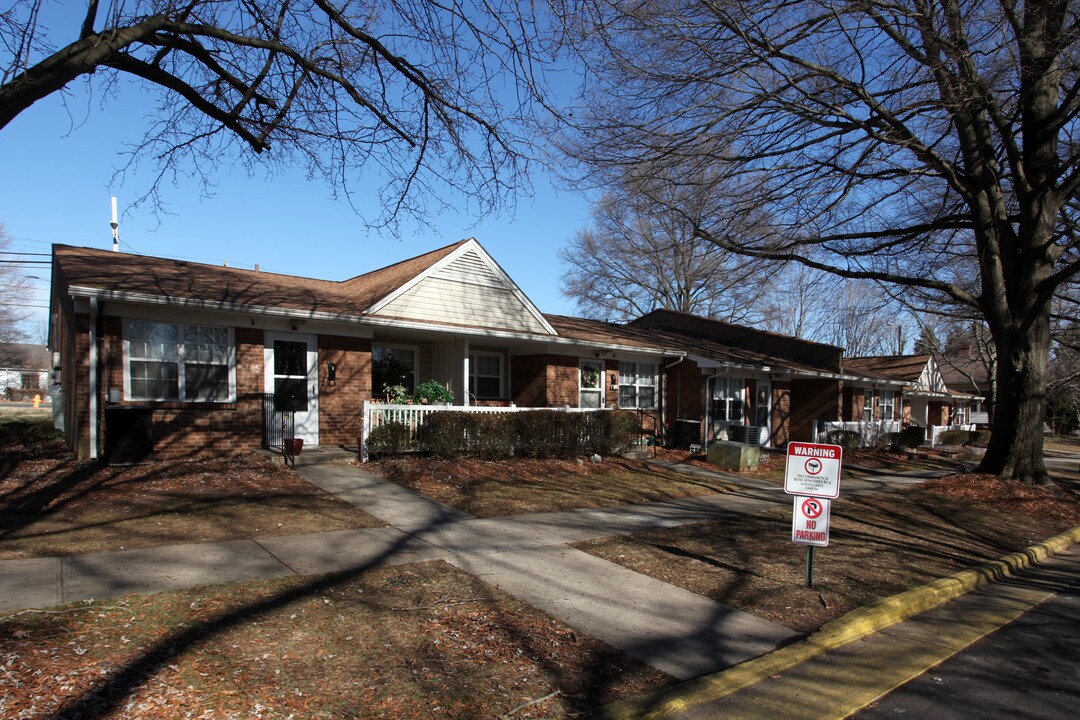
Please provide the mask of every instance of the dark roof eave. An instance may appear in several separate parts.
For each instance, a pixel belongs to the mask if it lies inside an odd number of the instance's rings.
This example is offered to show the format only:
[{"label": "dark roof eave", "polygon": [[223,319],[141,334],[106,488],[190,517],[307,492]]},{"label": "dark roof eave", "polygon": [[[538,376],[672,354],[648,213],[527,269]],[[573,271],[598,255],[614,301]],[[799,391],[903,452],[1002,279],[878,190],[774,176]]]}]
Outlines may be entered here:
[{"label": "dark roof eave", "polygon": [[474,336],[533,341],[540,343],[583,346],[593,348],[662,356],[685,357],[686,353],[668,348],[643,347],[560,336],[543,335],[477,327],[426,323],[376,317],[370,315],[284,308],[260,305],[182,298],[78,286],[73,286],[68,289],[70,296],[78,298],[97,298],[101,300],[227,312],[250,313],[295,319],[346,322],[360,325],[456,333]]}]

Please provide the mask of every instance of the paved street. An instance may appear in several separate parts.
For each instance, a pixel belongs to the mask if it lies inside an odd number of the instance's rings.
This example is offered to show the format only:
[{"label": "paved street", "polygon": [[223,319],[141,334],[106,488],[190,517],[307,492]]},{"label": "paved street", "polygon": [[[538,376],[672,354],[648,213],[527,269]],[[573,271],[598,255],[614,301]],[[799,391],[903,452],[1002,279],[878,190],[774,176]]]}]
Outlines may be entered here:
[{"label": "paved street", "polygon": [[1022,718],[1026,720],[1071,720],[1080,714],[1080,584],[1079,580],[1027,614],[954,657],[901,687],[871,708],[857,714],[858,720],[889,720],[895,718],[919,718],[925,720],[957,720],[969,718]]}]

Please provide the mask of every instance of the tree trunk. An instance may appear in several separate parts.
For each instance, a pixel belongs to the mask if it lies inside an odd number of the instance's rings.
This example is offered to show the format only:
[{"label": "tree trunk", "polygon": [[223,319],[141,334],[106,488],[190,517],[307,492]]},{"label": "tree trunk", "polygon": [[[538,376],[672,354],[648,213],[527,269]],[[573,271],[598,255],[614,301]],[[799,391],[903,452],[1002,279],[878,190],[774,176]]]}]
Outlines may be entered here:
[{"label": "tree trunk", "polygon": [[978,471],[1029,484],[1046,484],[1050,482],[1043,459],[1043,428],[1045,416],[1048,360],[1050,342],[1049,311],[1048,307],[1031,325],[1023,329],[1009,329],[994,334],[997,353],[996,392],[991,441]]}]

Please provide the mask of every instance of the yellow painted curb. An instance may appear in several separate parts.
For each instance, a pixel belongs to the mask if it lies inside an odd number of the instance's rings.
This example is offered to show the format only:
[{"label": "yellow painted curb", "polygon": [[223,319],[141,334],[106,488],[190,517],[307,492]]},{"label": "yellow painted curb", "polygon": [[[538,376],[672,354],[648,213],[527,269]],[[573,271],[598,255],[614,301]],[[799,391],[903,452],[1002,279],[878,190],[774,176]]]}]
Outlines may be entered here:
[{"label": "yellow painted curb", "polygon": [[675,715],[695,706],[714,701],[788,670],[825,652],[866,636],[999,580],[1007,578],[1080,542],[1080,525],[1048,540],[1002,558],[905,591],[854,610],[826,624],[814,634],[794,644],[712,675],[701,677],[668,689],[606,706],[599,711],[598,717],[608,720],[657,720]]}]

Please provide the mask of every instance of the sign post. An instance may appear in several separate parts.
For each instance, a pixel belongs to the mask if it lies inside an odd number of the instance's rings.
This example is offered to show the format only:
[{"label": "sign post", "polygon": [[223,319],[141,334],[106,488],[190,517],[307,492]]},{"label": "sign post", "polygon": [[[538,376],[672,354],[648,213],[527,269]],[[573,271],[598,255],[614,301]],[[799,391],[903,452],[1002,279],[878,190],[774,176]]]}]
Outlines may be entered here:
[{"label": "sign post", "polygon": [[839,484],[843,450],[841,446],[810,443],[791,442],[788,446],[787,461],[785,476],[785,492],[794,495],[794,506],[792,532],[792,542],[806,545],[806,587],[812,587],[813,575],[813,557],[814,547],[827,547],[829,540],[828,532],[831,500],[839,497]]}]

